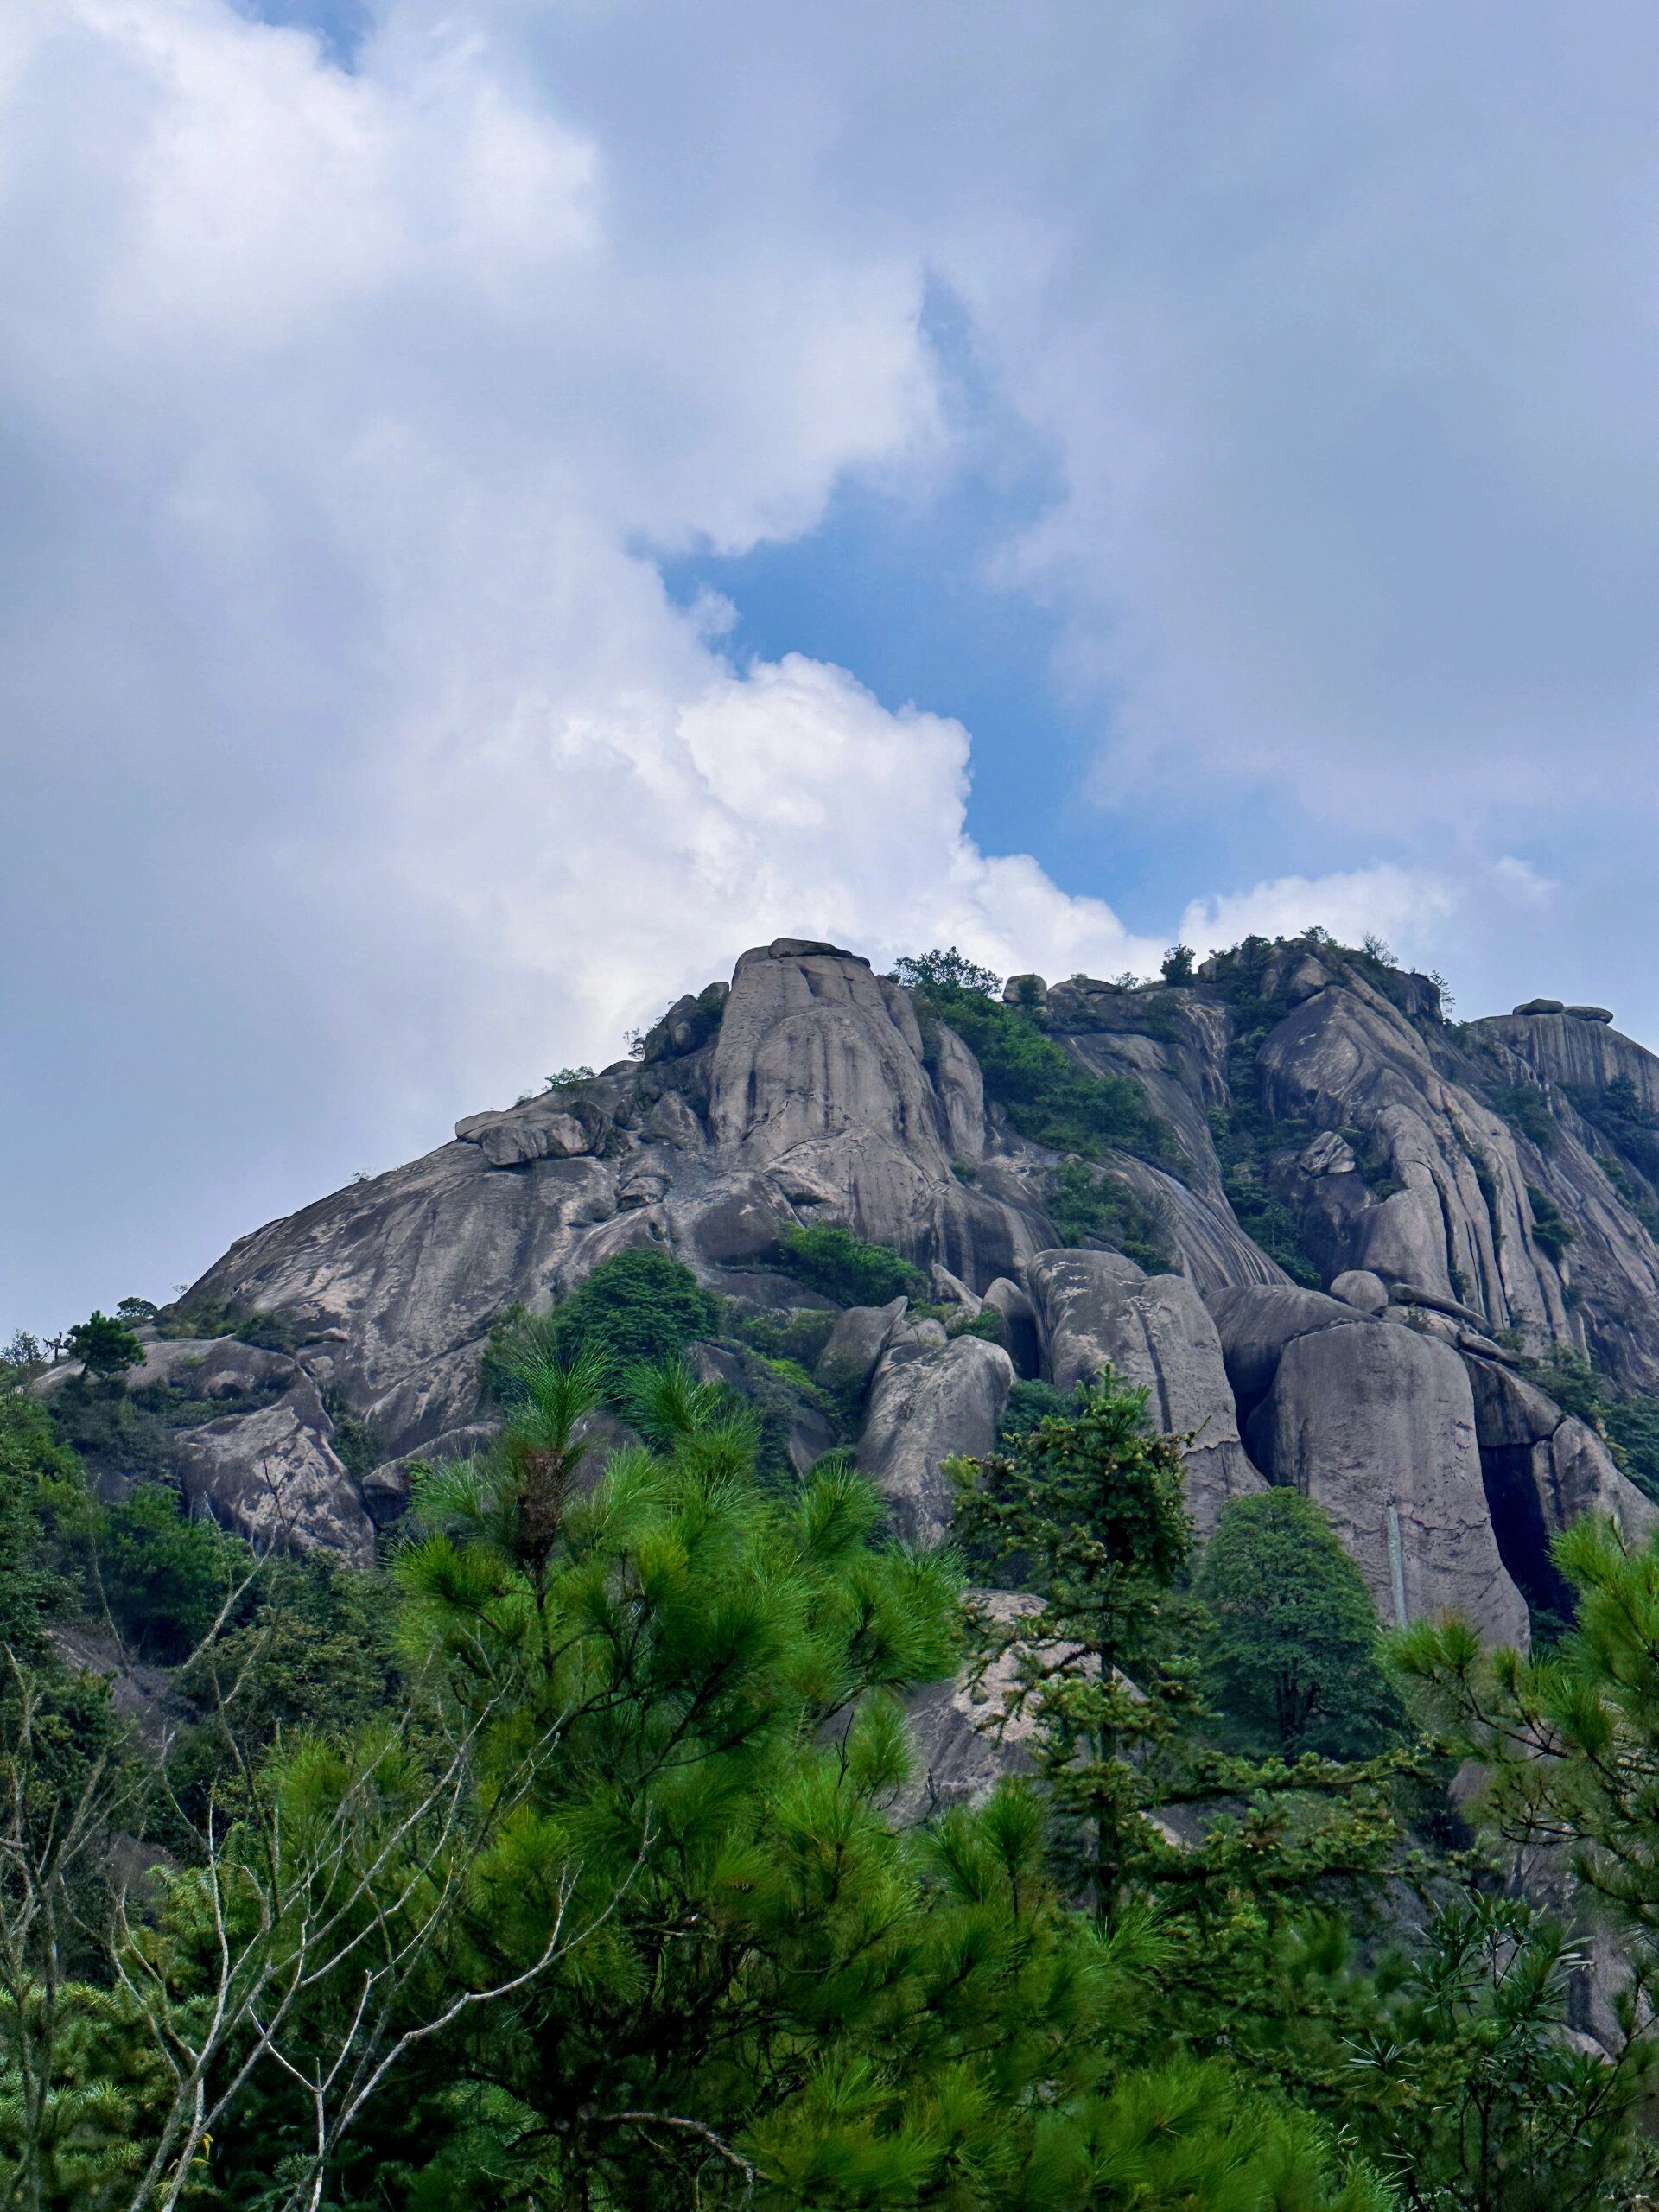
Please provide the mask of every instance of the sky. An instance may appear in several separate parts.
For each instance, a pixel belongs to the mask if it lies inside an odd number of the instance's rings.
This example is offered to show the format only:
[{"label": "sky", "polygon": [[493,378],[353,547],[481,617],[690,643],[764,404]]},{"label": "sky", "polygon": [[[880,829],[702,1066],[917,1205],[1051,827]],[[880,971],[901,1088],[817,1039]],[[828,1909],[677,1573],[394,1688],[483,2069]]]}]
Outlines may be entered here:
[{"label": "sky", "polygon": [[192,1281],[238,1234],[443,1141],[455,1118],[623,1052],[625,1035],[777,933],[830,938],[877,959],[950,942],[1000,972],[1151,974],[1166,948],[1322,925],[1445,973],[1465,1016],[1540,993],[1608,1004],[1626,1032],[1659,1046],[1655,736],[1659,671],[1659,15],[1629,0],[1482,4],[955,0],[8,0],[0,38],[0,1338]]}]

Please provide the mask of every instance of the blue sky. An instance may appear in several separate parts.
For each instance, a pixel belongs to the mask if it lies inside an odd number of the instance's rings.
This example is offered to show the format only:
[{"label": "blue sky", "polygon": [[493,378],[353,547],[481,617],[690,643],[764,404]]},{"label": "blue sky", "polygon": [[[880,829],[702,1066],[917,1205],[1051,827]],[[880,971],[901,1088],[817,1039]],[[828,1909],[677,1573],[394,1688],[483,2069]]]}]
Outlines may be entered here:
[{"label": "blue sky", "polygon": [[441,1141],[453,1118],[587,1058],[772,933],[831,934],[880,957],[952,938],[993,967],[1145,972],[1178,931],[1205,944],[1319,920],[1445,970],[1468,1014],[1541,991],[1607,1001],[1630,1033],[1658,1043],[1653,717],[1659,708],[1659,328],[1649,309],[1659,207],[1659,21],[1633,5],[1230,4],[827,7],[533,0],[41,0],[0,39],[0,747],[10,805],[0,830],[1,1017],[13,1051],[0,1090],[0,1334],[191,1278],[244,1229]]}]

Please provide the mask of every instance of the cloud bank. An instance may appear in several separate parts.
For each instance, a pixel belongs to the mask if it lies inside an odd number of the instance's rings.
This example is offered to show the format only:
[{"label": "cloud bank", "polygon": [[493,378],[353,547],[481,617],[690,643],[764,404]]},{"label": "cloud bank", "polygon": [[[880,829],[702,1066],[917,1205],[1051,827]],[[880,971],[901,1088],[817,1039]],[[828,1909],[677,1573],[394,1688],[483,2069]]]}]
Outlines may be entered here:
[{"label": "cloud bank", "polygon": [[[1645,822],[1652,791],[1628,789],[1652,706],[1652,329],[1612,362],[1596,348],[1654,211],[1640,101],[1659,35],[1622,10],[1467,18],[1402,3],[1362,19],[1284,4],[1248,27],[1230,10],[793,10],[385,0],[348,70],[307,32],[251,21],[221,0],[18,0],[0,24],[0,689],[8,800],[0,896],[16,1065],[0,1115],[15,1179],[0,1327],[168,1285],[262,1216],[440,1138],[454,1113],[509,1096],[557,1061],[610,1057],[623,1030],[779,931],[836,936],[879,957],[949,940],[997,968],[1147,971],[1178,930],[1200,946],[1316,918],[1428,958],[1453,925],[1535,946],[1552,925],[1554,857],[1613,792]],[[1264,790],[1338,841],[1339,868],[1213,874],[1196,823],[1185,913],[1150,934],[969,828],[969,733],[926,707],[890,711],[845,671],[798,656],[735,665],[715,607],[672,604],[655,556],[694,543],[730,552],[810,531],[847,476],[950,473],[953,429],[923,309],[930,284],[958,299],[1006,401],[1056,452],[1062,495],[1003,555],[1004,578],[1065,612],[1065,683],[1102,697],[1103,791],[1116,805]],[[1594,84],[1601,105],[1570,141],[1549,115],[1561,82]],[[1583,232],[1616,196],[1622,215],[1586,264]],[[1461,96],[1490,84],[1491,127],[1470,134]]]}]

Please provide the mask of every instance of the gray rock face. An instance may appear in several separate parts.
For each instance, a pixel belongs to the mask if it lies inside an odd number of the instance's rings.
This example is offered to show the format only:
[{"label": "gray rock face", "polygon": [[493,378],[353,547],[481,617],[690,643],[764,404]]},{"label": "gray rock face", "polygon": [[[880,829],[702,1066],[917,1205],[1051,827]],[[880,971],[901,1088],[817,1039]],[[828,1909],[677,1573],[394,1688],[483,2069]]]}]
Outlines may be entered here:
[{"label": "gray rock face", "polygon": [[1029,1379],[1037,1377],[1041,1372],[1041,1346],[1035,1309],[1027,1292],[1007,1278],[998,1278],[987,1287],[982,1304],[1001,1316],[1006,1329],[1005,1341],[1019,1376]]},{"label": "gray rock face", "polygon": [[958,1454],[981,1458],[991,1454],[1014,1377],[1012,1362],[1001,1346],[966,1336],[936,1345],[911,1344],[886,1352],[875,1374],[858,1446],[859,1463],[882,1491],[896,1533],[916,1545],[934,1544],[947,1536],[954,1511],[954,1491],[939,1470],[944,1460]]},{"label": "gray rock face", "polygon": [[1345,1547],[1359,1564],[1383,1622],[1457,1613],[1499,1642],[1527,1648],[1530,1630],[1525,1602],[1503,1562],[1488,1513],[1470,1383],[1461,1359],[1450,1347],[1405,1328],[1362,1322],[1295,1337],[1285,1348],[1264,1409],[1272,1480],[1298,1489],[1326,1509]]},{"label": "gray rock face", "polygon": [[1096,1376],[1109,1364],[1122,1382],[1147,1389],[1147,1421],[1159,1432],[1193,1438],[1184,1456],[1188,1503],[1201,1535],[1209,1532],[1227,1499],[1264,1486],[1240,1443],[1234,1404],[1217,1327],[1191,1283],[1179,1275],[1143,1276],[1116,1255],[1064,1251],[1039,1255],[1029,1269],[1054,1383],[1062,1389]]},{"label": "gray rock face", "polygon": [[299,1374],[295,1360],[287,1355],[243,1344],[233,1337],[199,1339],[157,1339],[146,1344],[143,1366],[128,1371],[125,1379],[130,1390],[167,1385],[209,1400],[238,1396],[285,1385]]},{"label": "gray rock face", "polygon": [[1285,1348],[1298,1338],[1332,1327],[1356,1324],[1363,1318],[1357,1311],[1332,1297],[1289,1284],[1281,1286],[1229,1287],[1211,1294],[1205,1300],[1215,1325],[1240,1420],[1247,1419],[1270,1391]]},{"label": "gray rock face", "polygon": [[[1659,1115],[1659,1063],[1587,1008],[1559,1007],[1446,1029],[1429,979],[1377,973],[1305,938],[1279,946],[1244,976],[1208,961],[1191,986],[1130,988],[1077,980],[1013,992],[1081,1070],[1137,1084],[1173,1139],[1159,1162],[1108,1153],[1096,1165],[1138,1194],[1170,1268],[1150,1275],[1119,1254],[1055,1249],[1055,1154],[1020,1135],[963,1042],[849,951],[783,938],[741,959],[731,986],[681,1000],[650,1033],[644,1055],[510,1109],[463,1118],[452,1144],[240,1240],[188,1296],[232,1310],[283,1309],[301,1338],[294,1359],[215,1342],[197,1355],[157,1344],[138,1383],[192,1371],[204,1397],[226,1394],[226,1416],[190,1433],[188,1481],[228,1519],[264,1530],[280,1518],[264,1476],[274,1471],[301,1539],[364,1550],[372,1519],[397,1512],[407,1461],[482,1427],[478,1364],[490,1325],[514,1302],[541,1312],[613,1253],[642,1247],[673,1254],[726,1295],[777,1308],[825,1304],[787,1274],[779,1241],[794,1225],[835,1224],[899,1251],[929,1271],[944,1303],[989,1306],[1020,1372],[1068,1383],[1106,1362],[1151,1390],[1154,1420],[1199,1432],[1188,1478],[1201,1516],[1255,1478],[1237,1433],[1267,1466],[1282,1453],[1298,1362],[1337,1359],[1296,1348],[1332,1336],[1399,1338],[1398,1357],[1503,1361],[1491,1332],[1518,1327],[1532,1344],[1587,1348],[1629,1388],[1659,1391],[1659,1249],[1611,1179],[1592,1097],[1628,1077],[1639,1107]],[[894,1466],[917,1530],[938,1522],[926,1449],[904,1461],[894,1428],[902,1366],[936,1362],[969,1428],[950,1437],[931,1413],[938,1457],[983,1448],[1001,1351],[901,1313],[890,1324],[845,1316],[826,1355],[840,1399],[871,1388],[869,1450]],[[1216,1142],[1245,1082],[1262,1130],[1248,1172],[1287,1207],[1338,1300],[1296,1289],[1239,1224]],[[1560,1421],[1524,1448],[1547,1529],[1572,1497],[1612,1497],[1600,1441]],[[1402,1483],[1408,1454],[1379,1409],[1371,1473],[1356,1383],[1336,1377],[1354,1526],[1374,1518],[1366,1484]],[[321,1394],[370,1425],[385,1459],[360,1488],[340,1466]],[[1543,1149],[1494,1108],[1509,1090],[1535,1092],[1555,1133]],[[1558,1207],[1571,1236],[1538,1241],[1533,1191]],[[1466,1460],[1433,1446],[1452,1499]],[[1419,1543],[1401,1490],[1402,1544]],[[1261,1007],[1281,1017],[1257,1045]],[[1495,1507],[1511,1548],[1512,1504]],[[232,1412],[246,1392],[276,1402]]]},{"label": "gray rock face", "polygon": [[[899,1803],[900,1817],[917,1821],[953,1807],[982,1804],[1001,1778],[1029,1770],[1027,1744],[1033,1726],[1028,1714],[1009,1714],[1007,1700],[1017,1687],[1017,1652],[1012,1649],[986,1670],[982,1682],[973,1688],[963,1679],[931,1686],[909,1701],[908,1717],[918,1762]],[[1005,1624],[1035,1609],[1038,1600],[1019,1592],[974,1591],[971,1602]]]},{"label": "gray rock face", "polygon": [[302,1377],[284,1397],[266,1408],[182,1432],[176,1444],[187,1494],[194,1501],[210,1504],[216,1514],[257,1543],[302,1549],[324,1545],[363,1565],[373,1555],[373,1526],[358,1487],[332,1448],[332,1425],[309,1377]]},{"label": "gray rock face", "polygon": [[1442,1075],[1424,1038],[1398,1009],[1357,975],[1299,1006],[1263,1042],[1260,1061],[1274,1115],[1362,1132],[1398,1188],[1376,1197],[1358,1176],[1287,1174],[1284,1187],[1324,1261],[1326,1275],[1363,1269],[1470,1306],[1484,1324],[1529,1327],[1548,1339],[1567,1329],[1567,1311],[1558,1269],[1532,1239],[1526,1174],[1510,1126],[1471,1091]]},{"label": "gray rock face", "polygon": [[908,1300],[901,1295],[882,1307],[853,1307],[840,1314],[817,1363],[814,1378],[819,1386],[846,1403],[861,1398],[898,1322],[906,1309]]},{"label": "gray rock face", "polygon": [[985,1147],[983,1103],[977,1065],[957,1039],[942,1036],[933,1071],[908,993],[874,976],[867,962],[847,956],[780,953],[776,946],[740,960],[709,1069],[709,1129],[729,1166],[764,1170],[796,1210],[815,1207],[861,1236],[924,1261],[938,1261],[973,1287],[1008,1271],[1045,1240],[1039,1227],[954,1175],[952,1159],[976,1159]]},{"label": "gray rock face", "polygon": [[1092,1379],[1111,1361],[1113,1338],[1109,1320],[1115,1293],[1146,1279],[1144,1270],[1122,1255],[1096,1250],[1054,1249],[1034,1255],[1027,1270],[1031,1299],[1035,1308],[1048,1377],[1058,1389],[1070,1390],[1079,1380]]},{"label": "gray rock face", "polygon": [[1504,1564],[1531,1605],[1568,1617],[1571,1595],[1548,1554],[1549,1540],[1586,1512],[1610,1516],[1631,1541],[1643,1541],[1659,1524],[1659,1510],[1619,1471],[1605,1445],[1583,1421],[1567,1414],[1545,1392],[1493,1359],[1465,1355],[1489,1510]]}]

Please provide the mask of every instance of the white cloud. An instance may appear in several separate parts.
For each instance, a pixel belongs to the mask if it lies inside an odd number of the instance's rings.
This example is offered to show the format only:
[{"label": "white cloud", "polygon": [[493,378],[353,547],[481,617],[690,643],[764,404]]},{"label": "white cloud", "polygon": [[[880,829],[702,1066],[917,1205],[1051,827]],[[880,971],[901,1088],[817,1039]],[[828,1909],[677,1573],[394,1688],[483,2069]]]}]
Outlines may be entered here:
[{"label": "white cloud", "polygon": [[1427,872],[1385,864],[1313,880],[1294,876],[1263,882],[1243,893],[1194,900],[1182,916],[1180,937],[1202,953],[1226,948],[1251,933],[1269,937],[1299,934],[1314,924],[1329,930],[1340,942],[1357,944],[1370,933],[1382,938],[1401,959],[1425,957],[1461,901],[1459,887]]},{"label": "white cloud", "polygon": [[[799,658],[738,670],[721,658],[716,608],[675,609],[640,545],[700,537],[728,548],[808,525],[845,468],[937,448],[932,362],[918,328],[924,260],[887,242],[806,238],[742,184],[704,236],[638,202],[638,178],[480,14],[396,6],[357,75],[325,66],[310,40],[245,22],[216,0],[73,0],[11,24],[0,130],[0,428],[18,488],[0,550],[18,585],[0,614],[15,847],[0,894],[35,1050],[7,1110],[11,1157],[44,1125],[82,1165],[72,1191],[21,1192],[10,1297],[29,1319],[69,1281],[109,1300],[102,1269],[148,1253],[150,1279],[190,1272],[260,1211],[313,1196],[370,1147],[369,1166],[442,1136],[448,1115],[515,1090],[556,1060],[613,1053],[624,1027],[777,931],[826,933],[886,956],[953,937],[982,957],[1118,963],[1132,948],[1106,906],[1065,897],[1030,861],[985,858],[964,831],[968,734],[927,712],[889,713],[846,673]],[[110,1078],[123,1098],[120,1151],[99,1141]]]},{"label": "white cloud", "polygon": [[[1452,922],[1551,953],[1567,995],[1586,995],[1532,848],[1571,824],[1645,836],[1658,458],[1645,240],[1658,204],[1644,101],[1659,39],[1643,16],[1592,2],[1567,31],[1529,0],[1498,35],[1416,0],[1387,15],[1228,9],[959,10],[950,18],[869,6],[550,9],[531,0],[387,0],[354,74],[219,0],[18,0],[0,22],[0,695],[9,820],[0,893],[17,1066],[0,1141],[28,1170],[10,1224],[16,1319],[144,1285],[109,1280],[120,1253],[185,1274],[253,1217],[440,1135],[446,1114],[509,1093],[553,1060],[606,1053],[625,1025],[778,930],[842,937],[880,956],[949,940],[998,969],[1147,970],[1164,947],[1020,857],[984,853],[964,828],[968,733],[925,709],[890,714],[845,672],[802,658],[728,665],[717,607],[673,607],[645,546],[745,547],[808,529],[847,472],[950,466],[951,428],[919,317],[930,280],[959,296],[1007,400],[1052,442],[1065,496],[1020,556],[1067,615],[1073,671],[1114,686],[1113,793],[1188,793],[1192,882],[1217,881],[1201,817],[1255,783],[1395,857],[1196,902],[1181,927],[1194,942],[1313,920],[1427,951]],[[1556,112],[1559,86],[1597,87],[1605,110],[1574,134]],[[1471,136],[1470,87],[1497,120]]]}]

